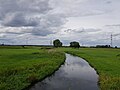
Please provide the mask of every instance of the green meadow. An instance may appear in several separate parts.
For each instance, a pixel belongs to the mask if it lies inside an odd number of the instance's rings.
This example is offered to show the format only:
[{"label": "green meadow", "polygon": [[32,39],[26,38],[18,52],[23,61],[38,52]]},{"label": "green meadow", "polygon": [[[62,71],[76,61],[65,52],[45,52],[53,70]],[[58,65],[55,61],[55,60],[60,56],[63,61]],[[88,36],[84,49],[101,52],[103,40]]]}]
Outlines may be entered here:
[{"label": "green meadow", "polygon": [[55,51],[56,50],[49,50],[31,47],[25,47],[25,49],[24,49],[20,47],[9,47],[5,48],[1,48],[0,51],[0,90],[20,90],[26,88],[30,85],[38,81],[43,79],[47,76],[51,75],[54,71],[58,69],[60,65],[64,62],[65,58],[65,57],[64,53]]},{"label": "green meadow", "polygon": [[61,49],[67,53],[69,53],[83,58],[88,61],[91,66],[94,67],[99,75],[99,81],[100,89],[103,90],[120,90],[120,49],[104,48],[85,48],[75,49],[69,48],[68,48]]},{"label": "green meadow", "polygon": [[25,48],[18,46],[14,47],[0,47],[0,90],[21,90],[26,88],[32,84],[33,84],[36,82],[43,80],[45,77],[50,75],[60,67],[60,65],[64,63],[65,58],[65,54],[64,52],[72,54],[83,58],[88,61],[91,66],[95,68],[95,69],[99,75],[99,80],[98,84],[100,85],[100,89],[103,90],[120,90],[120,49],[104,48],[81,48],[77,49],[73,48],[55,48],[57,49],[51,48],[50,50],[50,48],[32,47],[23,47]]}]

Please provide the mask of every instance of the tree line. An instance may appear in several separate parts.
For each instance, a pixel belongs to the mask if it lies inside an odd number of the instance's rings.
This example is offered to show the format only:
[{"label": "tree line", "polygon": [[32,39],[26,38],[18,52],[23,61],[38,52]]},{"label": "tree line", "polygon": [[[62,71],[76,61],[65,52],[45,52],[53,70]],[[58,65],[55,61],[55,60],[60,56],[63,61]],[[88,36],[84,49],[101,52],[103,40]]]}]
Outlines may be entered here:
[{"label": "tree line", "polygon": [[[54,47],[62,47],[63,43],[58,39],[54,40],[53,43]],[[79,48],[80,46],[79,42],[73,41],[74,42],[70,42],[70,47]]]}]

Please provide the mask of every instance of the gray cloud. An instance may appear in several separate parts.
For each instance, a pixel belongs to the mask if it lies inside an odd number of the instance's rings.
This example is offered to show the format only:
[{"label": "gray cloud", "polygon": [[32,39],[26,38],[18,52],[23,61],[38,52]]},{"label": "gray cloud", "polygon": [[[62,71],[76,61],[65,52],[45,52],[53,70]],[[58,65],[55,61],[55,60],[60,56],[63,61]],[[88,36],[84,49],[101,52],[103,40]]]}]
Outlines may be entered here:
[{"label": "gray cloud", "polygon": [[34,16],[35,15],[39,15],[44,14],[50,10],[51,8],[49,6],[49,0],[33,0],[35,1],[31,0],[9,0],[3,1],[5,0],[0,0],[0,16],[2,20],[2,24],[5,26],[15,27],[30,26],[37,26],[39,23],[39,19],[41,19]]},{"label": "gray cloud", "polygon": [[4,19],[2,24],[5,26],[6,26],[10,27],[8,26],[13,27],[19,27],[26,26],[24,27],[31,26],[37,26],[39,23],[39,19],[35,18],[31,18],[27,19],[25,17],[22,13],[13,13],[11,14],[7,14],[5,18],[6,19]]},{"label": "gray cloud", "polygon": [[105,2],[108,4],[111,4],[113,2],[109,0]]},{"label": "gray cloud", "polygon": [[55,14],[48,14],[44,16],[40,16],[42,17],[40,19],[34,18],[33,21],[31,20],[32,22],[29,21],[28,23],[24,18],[23,16],[22,19],[20,17],[22,16],[18,17],[17,18],[19,19],[14,18],[16,19],[13,18],[11,21],[11,18],[6,20],[8,22],[4,24],[7,26],[11,26],[9,27],[5,27],[5,26],[1,28],[0,27],[0,32],[4,33],[19,34],[30,33],[34,35],[41,36],[46,36],[50,34],[54,34],[58,32],[62,27],[62,24],[63,26],[66,22],[66,19],[64,19],[64,16],[62,16],[58,14],[59,15]]},{"label": "gray cloud", "polygon": [[33,0],[35,1],[31,0],[13,0],[15,1],[11,0],[9,0],[3,1],[5,0],[0,0],[0,12],[1,12],[0,16],[3,17],[8,13],[14,13],[19,12],[20,13],[24,13],[24,15],[28,14],[26,15],[31,15],[32,13],[35,14],[36,13],[43,14],[50,10],[51,8],[49,6],[49,0]]},{"label": "gray cloud", "polygon": [[[0,3],[0,9],[1,15],[0,13],[1,21],[2,26],[3,24],[4,30],[5,31],[2,31],[3,27],[0,31],[1,32],[15,34],[19,34],[30,33],[34,35],[43,36],[45,36],[51,34],[57,33],[62,27],[66,22],[66,17],[62,14],[55,14],[51,12],[52,9],[49,4],[49,0],[17,0],[11,1],[13,0],[5,0],[7,1],[1,0]],[[9,27],[9,31],[8,29]]]},{"label": "gray cloud", "polygon": [[62,28],[62,24],[63,25],[66,23],[66,19],[63,18],[65,17],[58,14],[48,14],[50,15],[43,16],[40,21],[40,26],[36,27],[33,28],[31,33],[34,35],[36,35],[45,36],[50,34],[54,34],[58,32],[60,32],[58,31]]},{"label": "gray cloud", "polygon": [[54,34],[55,33],[51,30],[50,30],[47,28],[42,29],[41,27],[34,27],[36,28],[32,28],[31,31],[27,31],[30,33],[37,36],[46,36],[50,34]]}]

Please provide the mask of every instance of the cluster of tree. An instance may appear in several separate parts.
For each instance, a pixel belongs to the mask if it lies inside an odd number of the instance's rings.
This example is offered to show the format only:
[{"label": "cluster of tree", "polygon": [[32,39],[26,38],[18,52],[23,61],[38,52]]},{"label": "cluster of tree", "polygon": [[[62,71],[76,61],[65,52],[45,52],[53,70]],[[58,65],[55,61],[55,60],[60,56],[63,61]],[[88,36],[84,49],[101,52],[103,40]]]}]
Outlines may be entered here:
[{"label": "cluster of tree", "polygon": [[96,48],[110,48],[112,46],[108,45],[96,45]]},{"label": "cluster of tree", "polygon": [[6,44],[0,44],[0,46],[4,46]]},{"label": "cluster of tree", "polygon": [[78,47],[80,47],[79,42],[73,41],[75,42],[70,42],[70,47],[80,48]]},{"label": "cluster of tree", "polygon": [[[58,39],[54,40],[53,43],[54,47],[62,47],[62,42]],[[75,42],[70,42],[70,47],[79,48],[80,47],[79,42],[73,41]]]},{"label": "cluster of tree", "polygon": [[58,39],[54,40],[53,43],[54,47],[61,47],[62,46],[62,42]]}]

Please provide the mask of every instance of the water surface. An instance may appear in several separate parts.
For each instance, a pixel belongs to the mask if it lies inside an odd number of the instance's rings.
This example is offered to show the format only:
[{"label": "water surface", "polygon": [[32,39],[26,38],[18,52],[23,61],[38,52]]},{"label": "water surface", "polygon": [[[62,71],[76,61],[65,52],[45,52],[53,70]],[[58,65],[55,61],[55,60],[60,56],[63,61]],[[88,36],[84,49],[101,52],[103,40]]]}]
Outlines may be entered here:
[{"label": "water surface", "polygon": [[99,88],[97,84],[98,80],[98,76],[95,70],[83,59],[79,57],[73,56],[69,54],[66,54],[66,59],[65,64],[60,67],[58,71],[57,71],[51,76],[43,80],[43,81],[36,84],[32,87],[31,88],[30,90],[99,90]]}]

